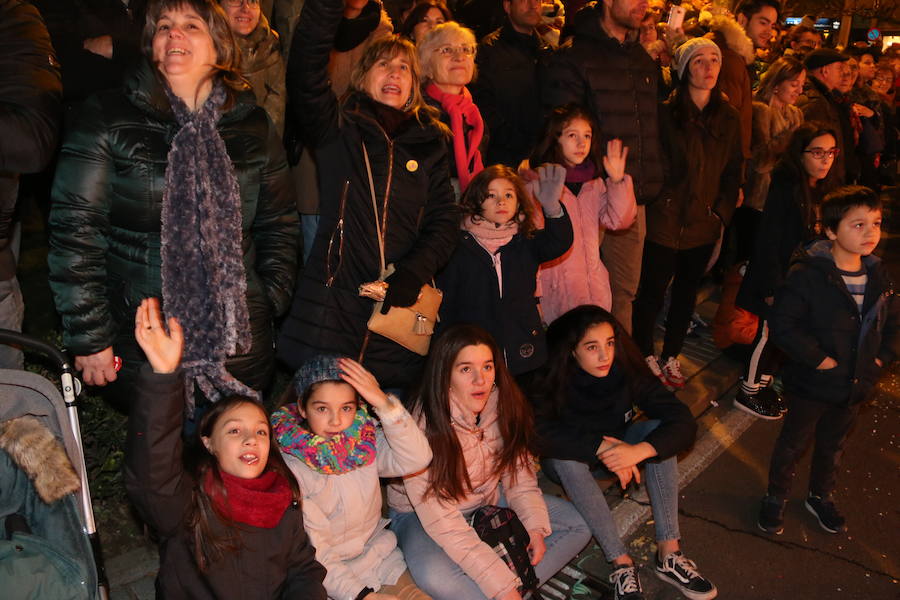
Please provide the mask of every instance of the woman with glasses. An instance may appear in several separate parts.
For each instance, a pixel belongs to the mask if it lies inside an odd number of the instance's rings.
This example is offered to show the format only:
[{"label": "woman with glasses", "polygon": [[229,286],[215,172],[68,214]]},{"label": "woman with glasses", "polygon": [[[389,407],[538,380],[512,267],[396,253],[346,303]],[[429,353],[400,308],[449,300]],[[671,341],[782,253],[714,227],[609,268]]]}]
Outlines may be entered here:
[{"label": "woman with glasses", "polygon": [[[177,317],[186,330],[184,370],[190,394],[196,385],[212,401],[221,394],[251,396],[267,386],[274,369],[273,318],[287,309],[296,272],[298,222],[283,149],[279,136],[240,73],[240,54],[221,6],[213,0],[155,0],[148,9],[142,44],[144,57],[117,90],[101,93],[87,101],[65,136],[54,183],[50,219],[50,282],[63,323],[63,342],[72,352],[87,385],[104,385],[123,377],[125,383],[135,376],[144,358],[134,339],[132,323],[135,308],[145,297],[161,297],[166,317]],[[133,396],[127,386],[116,393],[125,408]]]},{"label": "woman with glasses", "polygon": [[475,74],[476,41],[473,32],[455,22],[449,22],[437,26],[418,42],[418,53],[422,71],[426,101],[440,110],[440,118],[450,128],[452,135],[450,146],[452,161],[451,175],[460,192],[465,190],[471,178],[483,169],[480,147],[486,139],[484,121],[466,86],[471,82]]},{"label": "woman with glasses", "polygon": [[349,91],[340,101],[329,84],[327,66],[344,8],[342,0],[307,0],[294,36],[287,81],[291,100],[289,108],[300,124],[304,146],[316,154],[321,217],[311,253],[298,282],[294,302],[280,334],[278,356],[294,370],[315,354],[333,353],[356,358],[388,389],[403,388],[416,379],[423,357],[366,328],[376,301],[360,295],[361,286],[383,278],[382,265],[393,265],[393,271],[384,281],[387,285],[382,311],[414,305],[424,284],[430,281],[451,255],[458,237],[458,221],[450,183],[445,131],[434,110],[422,99],[417,54],[411,42],[396,36],[381,37],[369,45],[352,72]]},{"label": "woman with glasses", "polygon": [[835,131],[826,125],[816,122],[808,122],[799,126],[791,137],[786,151],[774,169],[755,245],[736,302],[741,307],[759,316],[760,320],[741,387],[735,399],[735,407],[764,419],[773,420],[780,419],[783,411],[781,400],[770,386],[777,367],[769,341],[768,321],[776,290],[785,278],[791,257],[795,250],[823,234],[820,222],[820,202],[828,190],[824,181],[832,166],[838,153]]},{"label": "woman with glasses", "polygon": [[241,52],[241,72],[249,82],[259,105],[264,108],[274,124],[279,135],[283,132],[286,95],[285,88],[285,65],[281,52],[278,33],[271,29],[268,21],[261,11],[259,0],[219,0],[224,10]]}]

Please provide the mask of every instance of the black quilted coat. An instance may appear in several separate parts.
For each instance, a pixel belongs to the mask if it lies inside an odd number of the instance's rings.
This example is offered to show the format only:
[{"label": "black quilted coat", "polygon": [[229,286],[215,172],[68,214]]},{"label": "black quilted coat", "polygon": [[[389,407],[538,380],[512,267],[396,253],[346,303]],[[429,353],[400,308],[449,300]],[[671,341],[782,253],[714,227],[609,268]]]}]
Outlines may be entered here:
[{"label": "black quilted coat", "polygon": [[368,95],[356,91],[340,103],[329,85],[326,69],[329,53],[343,11],[341,0],[307,0],[294,40],[288,76],[289,108],[301,124],[305,145],[315,149],[320,187],[320,222],[309,260],[299,277],[292,307],[278,339],[278,357],[293,369],[318,352],[333,352],[361,359],[385,387],[402,387],[414,380],[423,358],[366,329],[375,302],[358,295],[358,285],[378,279],[381,269],[372,196],[364,156],[364,147],[369,159],[379,222],[385,215],[385,261],[413,274],[421,282],[429,281],[448,259],[457,242],[458,219],[454,207],[444,133],[430,118],[423,125],[415,118],[407,118],[389,136],[376,117],[379,107]]},{"label": "black quilted coat", "polygon": [[[63,342],[74,355],[90,355],[111,346],[116,354],[123,357],[126,373],[134,375],[142,359],[133,337],[135,307],[146,297],[161,297],[160,217],[168,151],[178,128],[160,80],[149,62],[144,62],[126,79],[124,90],[102,92],[88,100],[65,136],[53,188],[50,221],[50,282],[58,311],[63,319]],[[234,165],[242,202],[242,243],[253,344],[250,353],[230,359],[225,366],[243,382],[258,389],[266,384],[273,367],[272,317],[287,310],[295,277],[299,224],[284,151],[264,111],[255,105],[253,94],[249,91],[239,94],[233,106],[222,115],[218,128]]]}]

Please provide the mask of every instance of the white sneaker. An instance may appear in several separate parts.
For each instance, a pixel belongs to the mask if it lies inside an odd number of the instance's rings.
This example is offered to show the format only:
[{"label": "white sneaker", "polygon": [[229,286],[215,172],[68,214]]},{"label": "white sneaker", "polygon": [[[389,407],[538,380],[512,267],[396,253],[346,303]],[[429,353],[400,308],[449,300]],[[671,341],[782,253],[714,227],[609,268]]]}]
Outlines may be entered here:
[{"label": "white sneaker", "polygon": [[673,356],[668,359],[662,366],[662,374],[666,383],[673,388],[678,389],[684,389],[686,382],[685,377],[683,376],[678,358]]},{"label": "white sneaker", "polygon": [[645,356],[645,360],[649,368],[653,375],[657,377],[663,385],[668,385],[667,380],[661,369],[658,358],[653,355]]}]

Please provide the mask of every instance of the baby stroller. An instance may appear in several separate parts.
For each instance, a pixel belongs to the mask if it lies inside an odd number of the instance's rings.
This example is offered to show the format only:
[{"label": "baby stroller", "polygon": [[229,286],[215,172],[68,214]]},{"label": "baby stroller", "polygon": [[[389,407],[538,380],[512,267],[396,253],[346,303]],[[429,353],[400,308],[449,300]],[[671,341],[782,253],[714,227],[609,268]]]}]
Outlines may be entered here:
[{"label": "baby stroller", "polygon": [[108,588],[103,570],[85,466],[77,411],[75,403],[80,387],[66,356],[56,348],[38,339],[12,331],[0,329],[0,344],[12,345],[47,356],[60,372],[62,395],[51,382],[37,374],[25,371],[0,369],[0,589],[5,599],[108,599]]}]

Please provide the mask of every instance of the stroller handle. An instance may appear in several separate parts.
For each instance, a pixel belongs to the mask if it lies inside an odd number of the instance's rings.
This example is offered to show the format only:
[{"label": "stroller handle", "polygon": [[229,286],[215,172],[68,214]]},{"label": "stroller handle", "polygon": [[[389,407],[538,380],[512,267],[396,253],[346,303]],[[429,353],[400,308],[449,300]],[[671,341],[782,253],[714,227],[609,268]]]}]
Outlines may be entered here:
[{"label": "stroller handle", "polygon": [[65,353],[54,346],[38,338],[7,329],[0,329],[0,344],[21,346],[22,348],[41,353],[53,359],[61,371],[71,371],[71,366],[68,358]]}]

